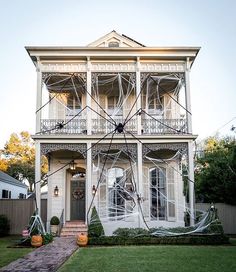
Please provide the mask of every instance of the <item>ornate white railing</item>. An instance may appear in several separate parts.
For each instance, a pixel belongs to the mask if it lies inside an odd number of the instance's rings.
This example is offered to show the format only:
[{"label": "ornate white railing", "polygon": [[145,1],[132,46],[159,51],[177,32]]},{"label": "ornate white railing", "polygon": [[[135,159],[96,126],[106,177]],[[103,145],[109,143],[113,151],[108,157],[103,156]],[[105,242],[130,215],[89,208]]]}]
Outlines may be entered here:
[{"label": "ornate white railing", "polygon": [[[186,119],[160,119],[156,120],[152,119],[142,119],[142,134],[146,135],[163,134],[183,134],[187,133],[187,123]],[[87,134],[87,123],[86,119],[74,119],[67,123],[67,121],[62,119],[41,119],[41,134]],[[114,131],[116,126],[112,123],[113,121],[109,119],[111,122],[108,121],[102,118],[98,118],[96,119],[92,119],[92,134],[105,134]],[[133,118],[128,121],[124,127],[125,131],[137,134],[137,119]],[[124,124],[124,119],[115,119],[116,124]]]},{"label": "ornate white railing", "polygon": [[187,123],[186,119],[156,119],[158,120],[150,119],[143,119],[142,122],[142,133],[145,134],[149,135],[156,134],[183,134],[187,133]]},{"label": "ornate white railing", "polygon": [[74,119],[67,123],[66,124],[67,120],[61,119],[42,119],[41,122],[41,133],[44,134],[85,134],[87,133],[86,128],[86,119]]},{"label": "ornate white railing", "polygon": [[[116,127],[113,123],[115,121],[118,126],[119,123],[123,124],[125,120],[126,119],[114,119],[114,121],[111,119],[110,118],[108,122],[107,120],[100,118],[102,119],[92,119],[92,133],[95,134],[103,134],[108,133],[114,131]],[[129,120],[125,126],[124,127],[126,131],[136,134],[137,132],[137,123],[136,118],[132,118],[134,119]]]}]

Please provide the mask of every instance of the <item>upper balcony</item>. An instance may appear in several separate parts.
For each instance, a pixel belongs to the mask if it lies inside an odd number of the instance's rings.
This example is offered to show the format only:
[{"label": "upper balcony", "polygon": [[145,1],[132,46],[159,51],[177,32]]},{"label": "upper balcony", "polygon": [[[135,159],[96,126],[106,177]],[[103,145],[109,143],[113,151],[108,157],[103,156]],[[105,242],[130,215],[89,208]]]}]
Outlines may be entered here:
[{"label": "upper balcony", "polygon": [[68,135],[72,134],[81,135],[91,134],[96,135],[102,135],[113,132],[119,133],[116,128],[118,124],[124,125],[124,131],[130,134],[155,135],[169,135],[184,134],[188,133],[188,125],[186,120],[184,76],[180,73],[165,74],[141,73],[140,81],[138,85],[135,73],[92,73],[91,78],[87,78],[85,73],[74,74],[51,73],[44,74],[43,81],[44,83],[42,100],[39,135],[47,134]]}]

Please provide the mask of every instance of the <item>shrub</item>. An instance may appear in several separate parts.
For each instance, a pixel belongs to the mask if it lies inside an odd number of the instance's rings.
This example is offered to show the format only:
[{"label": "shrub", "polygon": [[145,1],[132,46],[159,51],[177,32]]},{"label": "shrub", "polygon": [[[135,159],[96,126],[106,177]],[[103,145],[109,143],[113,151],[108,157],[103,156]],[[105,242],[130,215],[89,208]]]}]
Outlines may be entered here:
[{"label": "shrub", "polygon": [[135,237],[137,238],[131,237],[110,236],[98,237],[89,237],[89,245],[101,245],[105,246],[120,245],[153,245],[158,244],[181,245],[213,245],[228,244],[229,242],[229,238],[223,235],[196,235],[194,236],[184,236],[166,237],[168,236],[162,237]]},{"label": "shrub", "polygon": [[58,217],[57,216],[53,216],[50,221],[50,225],[59,225],[60,223],[60,221]]},{"label": "shrub", "polygon": [[6,215],[0,215],[0,236],[5,236],[9,234],[10,228],[10,222]]},{"label": "shrub", "polygon": [[53,235],[49,233],[45,233],[47,234],[42,234],[43,241],[43,245],[49,244],[49,243],[53,241]]},{"label": "shrub", "polygon": [[139,228],[119,228],[113,232],[113,235],[121,237],[131,237],[146,236],[150,236],[149,231],[145,229]]},{"label": "shrub", "polygon": [[97,237],[104,236],[104,229],[100,220],[99,216],[95,207],[93,207],[91,217],[90,223],[88,227],[88,236],[91,237]]}]

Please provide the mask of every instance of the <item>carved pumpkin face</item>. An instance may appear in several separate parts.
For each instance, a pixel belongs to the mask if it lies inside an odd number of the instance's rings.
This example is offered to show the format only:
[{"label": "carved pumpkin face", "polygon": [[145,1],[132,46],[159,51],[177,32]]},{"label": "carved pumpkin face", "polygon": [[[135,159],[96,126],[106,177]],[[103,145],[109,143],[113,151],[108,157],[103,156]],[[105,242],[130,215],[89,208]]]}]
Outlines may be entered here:
[{"label": "carved pumpkin face", "polygon": [[31,239],[31,245],[35,247],[39,247],[42,246],[42,241],[43,243],[41,235],[33,235]]},{"label": "carved pumpkin face", "polygon": [[86,234],[82,233],[80,233],[77,238],[77,244],[80,246],[86,246],[88,242],[88,236]]}]

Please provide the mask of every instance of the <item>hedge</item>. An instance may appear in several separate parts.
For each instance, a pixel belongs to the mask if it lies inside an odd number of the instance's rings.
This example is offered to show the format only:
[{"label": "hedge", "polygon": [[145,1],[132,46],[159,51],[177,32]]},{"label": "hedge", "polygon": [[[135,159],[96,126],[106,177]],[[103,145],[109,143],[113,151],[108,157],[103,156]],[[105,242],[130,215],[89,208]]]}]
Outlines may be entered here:
[{"label": "hedge", "polygon": [[146,236],[140,237],[125,237],[113,236],[93,237],[89,237],[89,245],[101,245],[105,246],[120,245],[156,245],[160,244],[175,245],[212,245],[229,244],[229,239],[227,236],[221,235],[217,235],[213,234],[215,235],[198,235],[184,236],[166,237],[168,236],[162,237],[144,237]]}]

